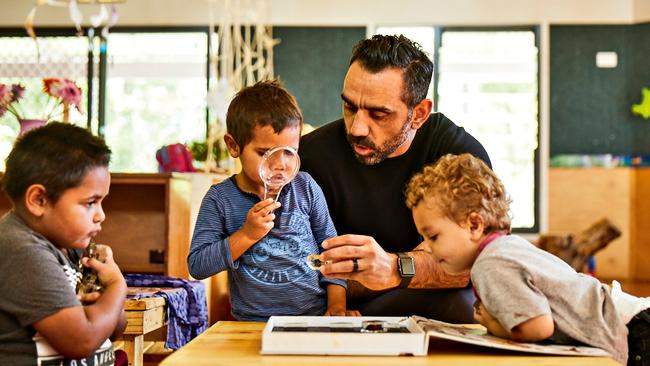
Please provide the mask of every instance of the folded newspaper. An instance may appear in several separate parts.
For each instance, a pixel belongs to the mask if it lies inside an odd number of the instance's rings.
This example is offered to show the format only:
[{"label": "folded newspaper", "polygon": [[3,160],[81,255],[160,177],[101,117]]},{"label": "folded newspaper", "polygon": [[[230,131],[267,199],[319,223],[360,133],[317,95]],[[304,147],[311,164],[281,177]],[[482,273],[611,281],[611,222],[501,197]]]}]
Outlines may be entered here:
[{"label": "folded newspaper", "polygon": [[273,316],[268,320],[262,335],[262,354],[360,355],[406,355],[423,356],[427,355],[430,336],[485,347],[523,352],[553,355],[588,356],[610,356],[604,350],[592,347],[533,343],[521,343],[488,335],[485,328],[479,326],[452,324],[416,316],[406,317],[330,317],[308,316]]}]

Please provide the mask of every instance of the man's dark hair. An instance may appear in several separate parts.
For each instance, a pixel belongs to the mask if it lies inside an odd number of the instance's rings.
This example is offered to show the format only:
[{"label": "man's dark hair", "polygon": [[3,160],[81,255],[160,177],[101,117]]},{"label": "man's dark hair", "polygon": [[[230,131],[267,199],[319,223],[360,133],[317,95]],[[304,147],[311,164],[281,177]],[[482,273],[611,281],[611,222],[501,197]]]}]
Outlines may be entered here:
[{"label": "man's dark hair", "polygon": [[433,64],[426,54],[421,48],[420,45],[401,35],[375,35],[371,38],[360,41],[353,49],[353,54],[349,65],[358,60],[363,68],[373,73],[379,72],[387,68],[397,68],[403,71],[404,88],[402,98],[408,107],[412,108],[425,98],[431,81],[433,70]]},{"label": "man's dark hair", "polygon": [[303,120],[302,114],[295,98],[276,80],[259,81],[251,86],[242,89],[236,95],[229,106],[226,119],[227,130],[241,149],[251,141],[255,126],[272,126],[275,133],[279,133],[287,127],[301,125]]},{"label": "man's dark hair", "polygon": [[6,170],[2,180],[2,187],[7,195],[15,204],[23,197],[28,187],[35,184],[40,184],[45,187],[47,198],[56,203],[66,189],[73,188],[81,184],[87,172],[97,167],[108,167],[111,151],[102,139],[93,135],[85,129],[69,124],[53,122],[33,130],[18,138],[12,150],[6,160]]}]

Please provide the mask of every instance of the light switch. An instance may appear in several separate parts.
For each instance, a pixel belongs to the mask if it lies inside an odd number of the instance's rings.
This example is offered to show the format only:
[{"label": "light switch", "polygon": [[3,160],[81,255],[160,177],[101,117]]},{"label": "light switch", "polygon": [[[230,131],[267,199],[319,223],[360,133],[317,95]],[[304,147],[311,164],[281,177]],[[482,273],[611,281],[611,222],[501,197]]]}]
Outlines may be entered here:
[{"label": "light switch", "polygon": [[617,58],[617,53],[615,52],[597,52],[596,55],[596,66],[600,68],[616,68],[618,59]]}]

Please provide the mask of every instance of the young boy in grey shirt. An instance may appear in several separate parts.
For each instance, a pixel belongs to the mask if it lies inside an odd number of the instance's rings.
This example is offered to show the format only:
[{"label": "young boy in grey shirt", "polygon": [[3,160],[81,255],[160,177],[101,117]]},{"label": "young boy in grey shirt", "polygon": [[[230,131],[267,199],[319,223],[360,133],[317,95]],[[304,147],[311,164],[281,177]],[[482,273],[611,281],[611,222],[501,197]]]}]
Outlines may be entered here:
[{"label": "young boy in grey shirt", "polygon": [[619,363],[633,365],[650,365],[650,353],[647,344],[650,337],[650,298],[642,299],[623,293],[617,283],[611,288],[592,277],[578,273],[560,259],[536,247],[521,237],[510,234],[509,202],[502,184],[493,172],[481,161],[468,154],[458,155],[447,155],[412,178],[407,187],[407,204],[412,211],[416,227],[425,240],[420,248],[432,253],[448,273],[455,274],[470,271],[472,283],[479,300],[475,306],[475,317],[492,335],[524,342],[546,341],[569,344],[583,344],[604,349]]},{"label": "young boy in grey shirt", "polygon": [[87,130],[68,124],[50,123],[19,137],[6,161],[6,170],[2,180],[2,187],[13,204],[13,209],[0,220],[0,342],[0,365],[81,365],[106,366],[115,364],[114,352],[108,336],[121,334],[127,322],[123,308],[126,293],[126,284],[109,248],[97,245],[101,260],[86,258],[82,260],[84,266],[95,269],[104,291],[77,295],[75,287],[80,277],[77,271],[79,264],[71,260],[71,251],[84,249],[101,229],[105,216],[101,205],[110,187],[110,175],[108,169],[110,150],[100,138],[91,135]]}]

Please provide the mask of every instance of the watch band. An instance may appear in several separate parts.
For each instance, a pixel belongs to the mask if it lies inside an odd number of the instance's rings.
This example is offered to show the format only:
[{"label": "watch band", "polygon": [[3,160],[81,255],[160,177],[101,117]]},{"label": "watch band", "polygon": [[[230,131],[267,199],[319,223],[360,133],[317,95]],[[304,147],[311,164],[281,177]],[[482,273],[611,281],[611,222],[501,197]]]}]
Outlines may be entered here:
[{"label": "watch band", "polygon": [[[398,272],[401,278],[401,281],[398,288],[402,289],[403,288],[408,288],[411,281],[415,274],[415,268],[413,258],[405,253],[401,252],[397,253],[398,257],[397,261],[398,263]],[[407,271],[404,267],[404,261],[410,261],[410,267],[413,271]]]}]

